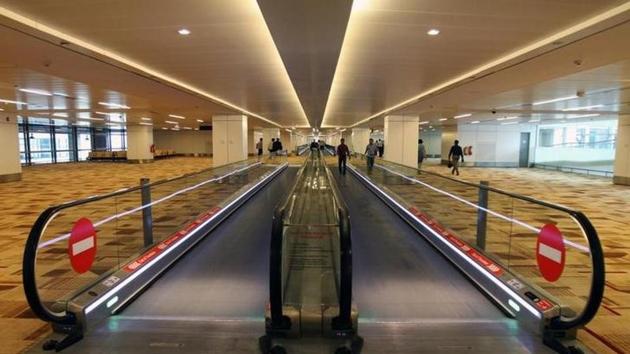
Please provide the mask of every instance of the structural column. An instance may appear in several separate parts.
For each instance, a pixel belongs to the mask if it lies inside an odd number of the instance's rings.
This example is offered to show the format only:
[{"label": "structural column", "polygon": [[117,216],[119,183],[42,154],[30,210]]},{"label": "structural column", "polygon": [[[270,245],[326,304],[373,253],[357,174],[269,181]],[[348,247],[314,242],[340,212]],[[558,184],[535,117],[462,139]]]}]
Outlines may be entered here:
[{"label": "structural column", "polygon": [[246,160],[248,152],[247,116],[241,115],[221,115],[219,116],[213,116],[212,122],[213,154],[213,166],[216,167],[239,161]]},{"label": "structural column", "polygon": [[18,126],[14,117],[2,117],[0,124],[0,182],[6,182],[19,181],[21,178],[21,172],[20,154],[18,132]]},{"label": "structural column", "polygon": [[620,116],[618,120],[618,127],[616,143],[613,184],[630,185],[630,118]]},{"label": "structural column", "polygon": [[280,138],[280,129],[276,128],[265,128],[267,129],[263,129],[263,153],[268,155],[269,154],[268,147],[270,143],[272,138],[275,139]]},{"label": "structural column", "polygon": [[292,134],[290,130],[283,130],[280,132],[281,136],[281,141],[283,148],[283,150],[285,150],[290,153],[292,151],[291,146],[291,136]]},{"label": "structural column", "polygon": [[152,126],[136,125],[131,125],[127,127],[127,161],[133,163],[146,163],[153,162],[153,154],[151,150],[153,143],[153,130]]},{"label": "structural column", "polygon": [[394,116],[386,116],[384,120],[384,159],[393,162],[407,166],[417,168],[418,164],[417,160],[418,152],[418,136],[419,131],[418,122],[419,124],[418,116],[411,116],[398,115]]},{"label": "structural column", "polygon": [[351,149],[356,152],[360,153],[364,153],[370,137],[370,130],[366,128],[356,128],[352,129],[351,138],[352,142]]}]

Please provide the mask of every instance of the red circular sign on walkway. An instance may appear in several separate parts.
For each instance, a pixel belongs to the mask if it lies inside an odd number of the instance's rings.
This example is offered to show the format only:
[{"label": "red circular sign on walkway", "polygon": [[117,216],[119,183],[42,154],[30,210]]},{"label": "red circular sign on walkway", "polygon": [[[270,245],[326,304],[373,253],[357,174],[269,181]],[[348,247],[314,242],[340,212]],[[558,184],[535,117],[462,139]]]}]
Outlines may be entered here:
[{"label": "red circular sign on walkway", "polygon": [[86,218],[81,218],[74,224],[68,243],[68,252],[72,269],[78,273],[85,273],[90,269],[95,259],[97,243],[97,237],[95,229],[90,220]]},{"label": "red circular sign on walkway", "polygon": [[554,282],[560,278],[565,266],[566,250],[562,234],[556,226],[551,224],[546,224],[540,231],[537,243],[537,261],[538,267],[543,276],[547,281]]}]

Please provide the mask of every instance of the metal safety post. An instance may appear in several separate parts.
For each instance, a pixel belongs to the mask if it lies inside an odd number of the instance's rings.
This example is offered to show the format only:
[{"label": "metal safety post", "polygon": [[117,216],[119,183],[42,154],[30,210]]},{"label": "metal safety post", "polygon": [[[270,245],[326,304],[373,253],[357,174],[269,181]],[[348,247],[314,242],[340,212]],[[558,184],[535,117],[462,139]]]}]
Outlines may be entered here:
[{"label": "metal safety post", "polygon": [[141,192],[141,202],[143,207],[142,212],[143,225],[144,245],[146,247],[152,245],[153,243],[152,211],[152,207],[148,206],[151,202],[150,180],[147,178],[140,178]]},{"label": "metal safety post", "polygon": [[478,196],[478,206],[479,206],[477,218],[477,247],[482,250],[485,250],[486,246],[487,217],[487,213],[484,209],[488,209],[488,189],[483,187],[489,187],[489,181],[481,181],[480,184]]}]

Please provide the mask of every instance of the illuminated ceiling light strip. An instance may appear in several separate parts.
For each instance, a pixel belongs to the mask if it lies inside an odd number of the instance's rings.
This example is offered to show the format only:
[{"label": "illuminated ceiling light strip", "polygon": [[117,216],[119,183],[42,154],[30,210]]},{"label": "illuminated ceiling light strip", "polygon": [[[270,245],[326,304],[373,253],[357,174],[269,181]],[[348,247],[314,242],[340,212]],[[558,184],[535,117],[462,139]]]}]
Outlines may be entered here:
[{"label": "illuminated ceiling light strip", "polygon": [[531,104],[534,106],[536,106],[551,103],[559,102],[577,98],[579,96],[573,95],[571,96],[561,97],[553,99],[548,100],[538,101]]},{"label": "illuminated ceiling light strip", "polygon": [[141,120],[146,121],[151,121],[152,119],[153,118],[145,117],[141,117]]},{"label": "illuminated ceiling light strip", "polygon": [[172,118],[181,119],[186,119],[186,117],[179,115],[171,114],[167,115]]},{"label": "illuminated ceiling light strip", "polygon": [[[518,58],[526,54],[573,34],[588,28],[616,16],[621,15],[630,10],[630,2],[625,3],[592,17],[584,21],[524,47],[497,59],[480,66],[453,79],[445,82],[425,91],[420,94],[370,116],[350,126],[354,127],[415,102],[425,97],[471,77],[497,66]],[[346,29],[346,36],[350,29]],[[339,64],[336,69],[339,70]],[[324,119],[326,122],[327,115]]]},{"label": "illuminated ceiling light strip", "polygon": [[151,126],[154,124],[145,122],[140,122],[139,124],[142,125]]},{"label": "illuminated ceiling light strip", "polygon": [[440,118],[439,121],[444,121],[448,120],[448,118]]},{"label": "illuminated ceiling light strip", "polygon": [[202,123],[204,123],[204,121],[200,119],[197,119],[197,122]]},{"label": "illuminated ceiling light strip", "polygon": [[481,122],[477,120],[478,121],[473,121],[469,123],[471,124],[478,124]]},{"label": "illuminated ceiling light strip", "polygon": [[4,99],[0,99],[0,103],[4,103],[20,105],[28,105],[28,103],[20,101],[16,101]]},{"label": "illuminated ceiling light strip", "polygon": [[98,102],[98,104],[109,107],[125,109],[130,109],[130,107],[122,104],[113,103],[105,102]]},{"label": "illuminated ceiling light strip", "polygon": [[420,125],[430,124],[429,123],[429,121],[423,121],[421,122],[417,123]]},{"label": "illuminated ceiling light strip", "polygon": [[468,117],[472,116],[472,113],[465,113],[467,114],[463,114],[452,117],[455,119],[459,119]]},{"label": "illuminated ceiling light strip", "polygon": [[[266,32],[268,37],[268,39],[275,49],[276,53],[276,58],[280,61],[280,66],[283,70],[286,82],[291,88],[290,92],[293,94],[293,98],[294,102],[297,102],[297,105],[307,126],[311,126],[307,116],[302,103],[300,100],[295,87],[292,82],[286,66],[283,61],[278,48],[268,25],[267,24],[261,9],[256,1],[257,6],[255,6],[258,11],[258,16],[262,19],[264,26],[267,30]],[[275,126],[281,127],[279,124],[273,123]],[[321,123],[319,124],[323,123],[323,119]]]},{"label": "illuminated ceiling light strip", "polygon": [[165,123],[173,124],[178,125],[179,123],[180,122],[170,121],[165,121]]},{"label": "illuminated ceiling light strip", "polygon": [[566,117],[566,119],[575,119],[580,118],[593,117],[600,116],[600,114],[596,113],[594,114],[588,114],[578,115],[574,116]]},{"label": "illuminated ceiling light strip", "polygon": [[595,108],[600,108],[604,106],[605,105],[597,104],[599,105],[595,105],[579,107],[567,108],[561,110],[563,111],[574,111],[587,110]]},{"label": "illuminated ceiling light strip", "polygon": [[17,90],[25,93],[29,93],[47,96],[53,96],[53,94],[47,91],[35,89],[27,89],[21,88]]},{"label": "illuminated ceiling light strip", "polygon": [[[169,76],[148,68],[138,63],[75,37],[57,30],[0,6],[0,15],[20,23],[24,25],[74,44],[96,53],[107,57],[129,66],[135,69],[195,93],[220,104],[249,116],[255,117],[280,128],[281,125],[269,119],[228,102],[191,85],[187,84]],[[306,118],[305,112],[304,117]]]}]

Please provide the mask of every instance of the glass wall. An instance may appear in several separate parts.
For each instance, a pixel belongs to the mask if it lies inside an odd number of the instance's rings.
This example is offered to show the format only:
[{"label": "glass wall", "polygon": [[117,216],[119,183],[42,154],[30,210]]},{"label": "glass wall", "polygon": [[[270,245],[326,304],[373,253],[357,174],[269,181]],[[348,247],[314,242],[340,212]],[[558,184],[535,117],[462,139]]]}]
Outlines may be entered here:
[{"label": "glass wall", "polygon": [[126,150],[127,142],[126,130],[119,128],[115,129],[78,126],[72,126],[67,121],[58,119],[28,118],[18,118],[19,134],[20,156],[22,165],[83,161],[87,160],[90,151],[94,150],[109,151],[115,151]]},{"label": "glass wall", "polygon": [[538,127],[538,135],[535,158],[535,163],[541,165],[582,169],[609,172],[613,170],[618,120],[597,121],[551,124],[543,124]]}]

